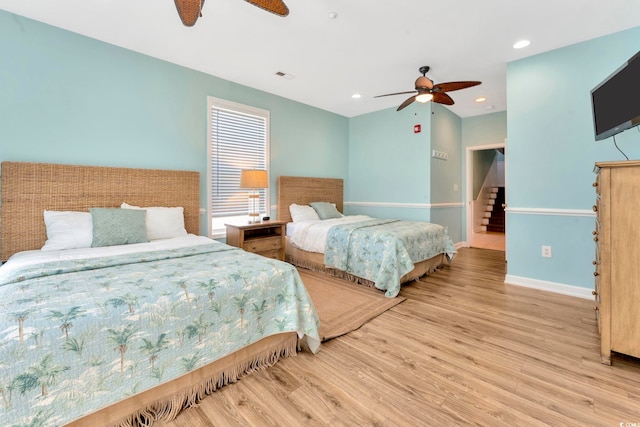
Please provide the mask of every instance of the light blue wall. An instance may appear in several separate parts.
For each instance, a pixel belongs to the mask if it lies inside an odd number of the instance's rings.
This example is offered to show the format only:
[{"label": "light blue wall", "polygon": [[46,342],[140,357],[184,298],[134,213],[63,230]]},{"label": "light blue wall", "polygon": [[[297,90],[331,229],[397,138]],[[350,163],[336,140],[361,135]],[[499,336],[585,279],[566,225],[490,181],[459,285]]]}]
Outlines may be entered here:
[{"label": "light blue wall", "polygon": [[[591,236],[595,221],[590,207],[594,204],[595,194],[591,185],[596,177],[592,172],[595,161],[624,160],[610,139],[600,142],[594,141],[590,99],[590,90],[637,52],[640,47],[640,27],[524,59],[508,64],[507,71],[508,105],[507,202],[509,209],[521,212],[509,212],[507,216],[507,251],[509,275],[588,288],[593,287],[592,262],[595,248]],[[640,133],[634,129],[617,136],[618,145],[633,159],[640,158]],[[552,245],[552,258],[541,258],[541,245]],[[526,212],[532,208],[542,211],[534,214]]]},{"label": "light blue wall", "polygon": [[[347,205],[345,211],[350,214],[365,214],[378,217],[428,221],[445,225],[455,243],[466,240],[465,174],[466,168],[465,147],[472,146],[503,143],[506,136],[506,113],[502,112],[462,119],[443,106],[434,103],[422,104],[414,103],[399,113],[393,108],[350,118],[349,147],[349,176],[346,194]],[[448,160],[434,159],[431,155],[434,149],[448,153]],[[422,125],[422,132],[418,134],[413,133],[414,124]]]},{"label": "light blue wall", "polygon": [[477,199],[483,186],[487,175],[497,157],[498,151],[494,149],[488,149],[486,150],[481,150],[473,151],[472,159],[471,160],[473,164],[473,180],[472,178],[473,186],[471,197],[473,200]]},{"label": "light blue wall", "polygon": [[[200,172],[202,206],[206,206],[207,139],[207,96],[213,96],[269,110],[271,114],[271,153],[270,196],[272,206],[277,202],[277,175],[329,176],[347,179],[349,120],[341,116],[91,39],[11,14],[0,10],[0,160],[195,170]],[[203,215],[201,232],[206,234],[206,220]]]},{"label": "light blue wall", "polygon": [[431,149],[447,153],[447,160],[431,157],[431,217],[430,221],[447,227],[450,236],[454,242],[460,242],[462,238],[462,220],[464,207],[463,193],[460,192],[462,175],[462,149],[461,118],[440,104],[432,104]]},{"label": "light blue wall", "polygon": [[[344,210],[350,214],[365,214],[377,217],[429,221],[430,185],[430,161],[431,105],[413,103],[399,113],[394,108],[379,111],[351,118],[349,125],[349,178],[346,185],[346,199],[349,203]],[[420,124],[422,128],[420,133],[414,133],[415,124]]]},{"label": "light blue wall", "polygon": [[[462,174],[462,151],[461,118],[439,104],[431,104],[433,109],[431,131],[431,149],[447,153],[448,158],[444,160],[430,156],[431,166],[431,203],[457,203],[461,202],[459,187]],[[458,185],[457,191],[453,185]]]},{"label": "light blue wall", "polygon": [[[414,104],[399,113],[393,108],[350,119],[62,30],[0,11],[0,42],[2,95],[0,99],[0,160],[198,170],[202,177],[202,206],[206,206],[206,97],[213,96],[266,109],[271,112],[271,205],[276,203],[276,180],[279,175],[323,176],[345,178],[346,213],[365,213],[372,216],[431,221],[431,203],[460,202],[463,189],[461,150],[455,141],[460,139],[460,119],[444,108],[433,104]],[[430,157],[432,136],[437,147],[450,155],[445,168]],[[465,214],[464,210],[447,207],[437,213],[446,224]],[[450,230],[456,242],[462,238],[459,229],[452,224]],[[453,181],[460,183],[458,194],[453,194]],[[414,134],[414,124],[422,125],[422,133]],[[206,230],[206,220],[203,216],[201,231]],[[432,106],[435,126],[432,132]],[[439,182],[450,182],[445,188]]]},{"label": "light blue wall", "polygon": [[[508,64],[507,86],[509,111],[462,119],[440,106],[414,104],[399,113],[392,108],[350,119],[152,58],[0,11],[0,160],[30,161],[197,170],[202,173],[202,205],[206,204],[206,99],[209,95],[270,110],[271,114],[271,204],[275,204],[277,175],[301,175],[346,178],[346,213],[366,213],[373,216],[446,222],[455,241],[465,240],[465,210],[452,207],[430,209],[431,204],[463,202],[465,191],[465,147],[502,143],[507,135],[507,204],[518,212],[507,214],[508,275],[590,288],[592,284],[593,215],[589,213],[594,200],[592,167],[595,161],[623,159],[609,140],[594,142],[588,91],[639,50],[640,27]],[[640,158],[640,134],[634,129],[617,136],[618,144],[632,158]],[[432,148],[448,152],[449,160],[445,163],[430,156]],[[552,245],[553,257],[547,260],[540,255],[540,245]],[[422,133],[413,134],[414,124],[422,125]],[[557,210],[568,210],[569,214],[560,216]],[[452,191],[456,179],[460,190]]]},{"label": "light blue wall", "polygon": [[463,148],[504,143],[507,136],[507,111],[501,111],[472,117],[464,118],[462,122],[462,142]]}]

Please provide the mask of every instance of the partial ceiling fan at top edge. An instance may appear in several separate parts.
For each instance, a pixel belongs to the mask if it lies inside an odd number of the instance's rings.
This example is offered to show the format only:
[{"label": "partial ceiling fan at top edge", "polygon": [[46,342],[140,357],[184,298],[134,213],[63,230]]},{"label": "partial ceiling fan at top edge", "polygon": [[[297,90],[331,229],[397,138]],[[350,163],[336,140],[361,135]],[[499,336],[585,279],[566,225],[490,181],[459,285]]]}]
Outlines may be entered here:
[{"label": "partial ceiling fan at top edge", "polygon": [[[202,16],[202,10],[205,0],[174,0],[179,16],[183,24],[188,27],[194,26],[198,18]],[[281,0],[245,0],[246,2],[279,16],[285,17],[289,14],[289,10],[285,3]]]}]

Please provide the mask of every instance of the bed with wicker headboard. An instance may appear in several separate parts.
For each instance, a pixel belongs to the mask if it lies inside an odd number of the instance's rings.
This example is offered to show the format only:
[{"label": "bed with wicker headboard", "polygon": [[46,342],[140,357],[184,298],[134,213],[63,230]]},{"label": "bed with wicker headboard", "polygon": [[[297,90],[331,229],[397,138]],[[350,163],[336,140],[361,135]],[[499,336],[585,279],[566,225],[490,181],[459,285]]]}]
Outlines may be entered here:
[{"label": "bed with wicker headboard", "polygon": [[91,207],[119,207],[122,202],[140,206],[180,206],[184,207],[185,227],[188,233],[199,234],[200,177],[198,172],[186,171],[53,164],[20,162],[3,162],[1,170],[2,178],[2,207],[0,221],[0,260],[5,261],[16,252],[42,248],[47,238],[43,216],[43,210],[66,211],[86,211]]},{"label": "bed with wicker headboard", "polygon": [[[194,405],[207,394],[259,368],[272,365],[281,358],[295,355],[299,345],[298,337],[305,335],[316,352],[317,317],[295,268],[285,263],[257,256],[199,236],[200,177],[198,172],[14,162],[3,162],[0,169],[1,179],[0,252],[2,260],[26,254],[38,256],[47,236],[43,218],[43,210],[68,211],[85,211],[93,207],[118,208],[123,201],[137,206],[183,207],[187,238],[208,240],[199,246],[186,248],[175,261],[163,250],[154,255],[130,256],[115,267],[127,272],[131,264],[139,264],[143,268],[126,273],[139,279],[128,288],[119,281],[108,282],[111,273],[120,279],[130,277],[119,270],[110,273],[111,264],[101,263],[103,285],[92,290],[94,294],[113,292],[121,286],[123,297],[115,293],[101,305],[82,307],[82,300],[92,292],[83,294],[69,311],[54,307],[42,308],[43,293],[48,280],[29,272],[12,282],[2,280],[12,275],[12,260],[0,267],[0,309],[4,314],[0,328],[3,358],[19,356],[27,360],[47,338],[64,347],[39,360],[40,366],[57,369],[55,375],[44,378],[35,377],[33,363],[18,374],[0,369],[1,387],[16,387],[13,400],[0,416],[0,425],[13,424],[20,411],[20,399],[37,402],[29,417],[20,415],[22,421],[40,419],[56,425],[90,426],[99,425],[147,425],[154,419],[171,420],[184,408]],[[230,262],[240,265],[230,277],[246,289],[248,276],[261,288],[269,288],[257,278],[255,267],[271,281],[269,274],[287,276],[295,303],[288,300],[289,310],[301,300],[307,302],[291,313],[303,317],[305,333],[282,323],[261,324],[271,308],[255,317],[240,310],[240,320],[233,319],[227,312],[238,312],[239,297],[226,292],[226,285],[211,272],[213,278],[195,282],[188,276],[152,301],[160,303],[170,294],[180,295],[162,316],[177,315],[177,304],[183,304],[187,313],[210,305],[210,318],[201,316],[188,327],[164,332],[158,336],[144,336],[150,332],[135,329],[138,321],[145,315],[143,300],[148,293],[160,292],[162,283],[146,284],[147,276],[167,265],[166,277],[179,275],[190,268],[185,262],[191,256],[200,265]],[[78,399],[91,400],[105,391],[85,388],[94,380],[85,372],[82,378],[59,378],[62,372],[76,370],[73,350],[82,352],[82,345],[89,335],[102,333],[106,330],[114,341],[111,347],[120,348],[121,359],[117,352],[92,355],[96,367],[113,360],[113,372],[104,374],[108,378],[131,383],[128,397],[108,404],[70,420],[39,402],[49,396],[47,405],[63,396],[76,395]],[[272,333],[253,339],[246,335],[241,347],[202,365],[209,345],[218,346],[232,338],[219,328],[215,341],[205,333],[215,327],[217,315],[224,315],[228,322],[239,322],[230,330],[274,329]],[[78,331],[79,318],[88,316],[94,310],[101,317],[121,317],[129,322],[126,327],[108,324],[85,334]],[[162,353],[170,346],[175,353],[189,340],[203,351],[196,359],[175,357],[162,363]],[[152,388],[138,387],[135,375],[144,372],[159,377]],[[71,288],[83,278],[70,276],[54,286],[61,292],[75,292]],[[152,369],[141,364],[132,365],[127,356],[137,352],[150,357]],[[84,274],[83,269],[60,264],[55,273]],[[160,369],[170,370],[170,366],[182,364],[182,374],[166,378]],[[246,294],[246,303],[259,303],[261,293]],[[120,338],[133,340],[127,344],[116,344],[118,331],[124,334]],[[141,296],[128,293],[135,286],[140,286]],[[15,298],[20,307],[13,306],[7,299]],[[65,318],[68,323],[47,325]],[[32,299],[35,306],[27,308]],[[205,267],[197,271],[201,276]],[[36,328],[37,320],[43,327]]]},{"label": "bed with wicker headboard", "polygon": [[[334,178],[301,177],[295,176],[280,176],[278,180],[278,203],[277,207],[278,219],[291,222],[290,206],[293,204],[308,205],[313,202],[322,201],[334,204],[339,212],[343,212],[343,180]],[[305,251],[293,243],[291,237],[287,235],[286,242],[286,260],[297,266],[323,272],[369,286],[375,286],[374,282],[346,271],[326,266],[323,253]],[[418,278],[428,273],[433,272],[446,262],[446,254],[441,253],[432,257],[414,263],[414,268],[400,278],[402,284]]]}]

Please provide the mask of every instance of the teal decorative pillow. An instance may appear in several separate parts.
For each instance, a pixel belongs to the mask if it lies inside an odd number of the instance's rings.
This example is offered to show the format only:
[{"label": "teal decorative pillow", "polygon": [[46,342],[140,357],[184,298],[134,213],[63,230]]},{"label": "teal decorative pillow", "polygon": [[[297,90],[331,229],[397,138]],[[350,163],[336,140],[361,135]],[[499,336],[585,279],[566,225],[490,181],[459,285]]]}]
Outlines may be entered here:
[{"label": "teal decorative pillow", "polygon": [[149,242],[145,221],[146,215],[146,210],[140,210],[113,208],[90,208],[93,225],[93,236],[92,247],[96,247],[120,245]]},{"label": "teal decorative pillow", "polygon": [[309,205],[314,208],[318,215],[321,220],[336,218],[342,217],[342,215],[333,204],[326,202],[314,202]]}]

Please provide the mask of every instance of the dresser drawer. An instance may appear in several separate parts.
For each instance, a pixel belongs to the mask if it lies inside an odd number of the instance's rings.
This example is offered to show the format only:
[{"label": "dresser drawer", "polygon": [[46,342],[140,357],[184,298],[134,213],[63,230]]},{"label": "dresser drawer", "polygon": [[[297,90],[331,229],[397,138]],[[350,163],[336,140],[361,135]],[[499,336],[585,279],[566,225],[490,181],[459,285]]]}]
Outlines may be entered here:
[{"label": "dresser drawer", "polygon": [[256,253],[260,253],[268,251],[274,250],[278,251],[282,249],[282,236],[274,236],[272,237],[265,237],[258,239],[247,240],[244,242],[243,249],[250,252]]}]

